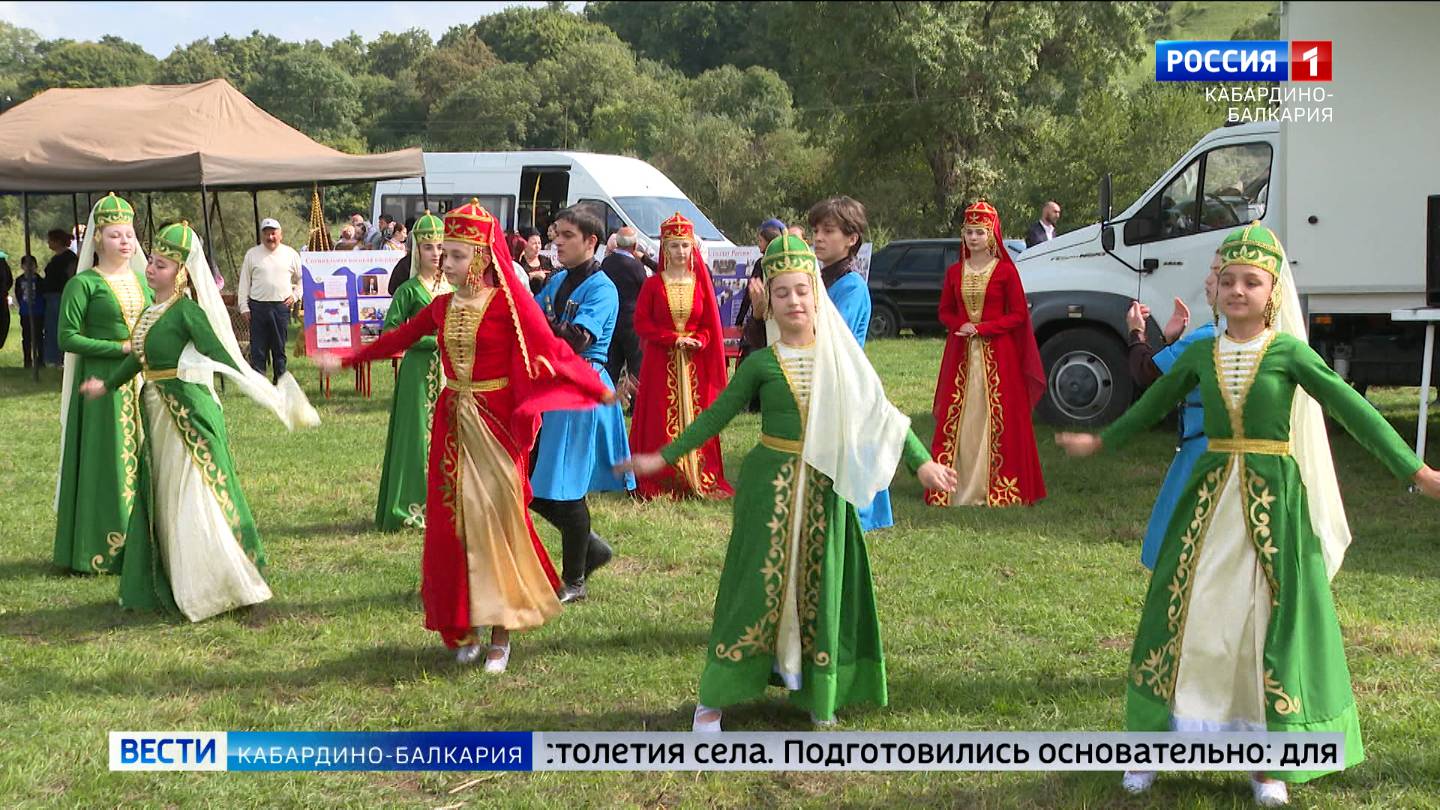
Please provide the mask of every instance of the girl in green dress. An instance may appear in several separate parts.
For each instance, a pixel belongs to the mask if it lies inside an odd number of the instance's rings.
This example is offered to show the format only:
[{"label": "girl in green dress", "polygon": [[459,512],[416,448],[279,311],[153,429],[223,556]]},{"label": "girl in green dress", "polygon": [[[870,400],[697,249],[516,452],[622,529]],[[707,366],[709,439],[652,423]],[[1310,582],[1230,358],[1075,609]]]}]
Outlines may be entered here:
[{"label": "girl in green dress", "polygon": [[[407,350],[400,363],[387,435],[386,447],[375,517],[377,527],[384,531],[396,531],[406,527],[424,529],[428,470],[429,440],[432,418],[443,382],[435,336],[424,336]],[[411,230],[410,256],[415,273],[397,288],[385,317],[384,330],[389,331],[404,323],[431,303],[436,296],[453,291],[440,272],[444,222],[427,210]]]},{"label": "girl in green dress", "polygon": [[92,376],[80,388],[84,395],[98,402],[139,373],[145,382],[140,396],[145,438],[138,454],[135,500],[124,547],[120,575],[120,603],[126,608],[178,610],[192,622],[271,598],[271,593],[260,572],[266,558],[236,472],[221,406],[212,387],[213,374],[224,373],[239,389],[276,413],[287,427],[318,424],[318,419],[291,375],[285,374],[274,387],[245,362],[195,233],[183,222],[160,230],[145,274],[159,301],[143,310],[133,330],[133,349],[103,380]]},{"label": "girl in green dress", "polygon": [[[1440,473],[1423,464],[1362,396],[1340,379],[1306,343],[1298,296],[1280,243],[1272,232],[1256,223],[1233,232],[1222,244],[1217,306],[1228,320],[1220,336],[1195,342],[1131,409],[1102,434],[1059,433],[1056,440],[1072,456],[1090,455],[1105,447],[1116,447],[1164,416],[1197,384],[1202,397],[1208,450],[1198,461],[1163,539],[1135,639],[1127,682],[1126,727],[1132,731],[1313,731],[1345,734],[1344,768],[1364,759],[1358,720],[1329,581],[1339,567],[1349,540],[1318,404],[1401,480],[1412,480],[1427,495],[1440,498]],[[1287,803],[1286,781],[1303,782],[1325,771],[1288,771],[1252,775],[1254,799],[1264,807]],[[1130,772],[1123,783],[1137,794],[1151,786],[1154,772]]]},{"label": "girl in green dress", "polygon": [[146,260],[133,231],[134,212],[130,204],[112,193],[101,199],[91,211],[78,260],[79,271],[63,288],[59,317],[59,343],[65,354],[61,401],[61,457],[55,505],[57,518],[53,557],[55,565],[81,573],[113,573],[119,571],[119,560],[135,495],[143,430],[139,402],[140,382],[131,377],[117,383],[112,393],[94,400],[83,400],[76,389],[78,381],[94,376],[107,376],[120,366],[132,349],[132,330],[143,309],[151,302],[151,291],[142,278]]},{"label": "girl in green dress", "polygon": [[638,455],[619,467],[642,476],[658,472],[711,439],[758,395],[761,404],[762,438],[742,465],[735,501],[732,533],[716,599],[713,623],[693,726],[696,731],[720,731],[721,708],[760,697],[771,684],[786,686],[792,703],[809,710],[817,724],[832,724],[838,707],[861,701],[884,705],[889,697],[866,545],[856,512],[887,487],[901,458],[927,488],[952,492],[957,480],[953,470],[932,462],[924,445],[909,428],[909,420],[886,400],[880,381],[817,278],[815,258],[801,238],[789,236],[771,242],[763,264],[771,307],[771,346],[749,355],[716,401],[660,453]]}]

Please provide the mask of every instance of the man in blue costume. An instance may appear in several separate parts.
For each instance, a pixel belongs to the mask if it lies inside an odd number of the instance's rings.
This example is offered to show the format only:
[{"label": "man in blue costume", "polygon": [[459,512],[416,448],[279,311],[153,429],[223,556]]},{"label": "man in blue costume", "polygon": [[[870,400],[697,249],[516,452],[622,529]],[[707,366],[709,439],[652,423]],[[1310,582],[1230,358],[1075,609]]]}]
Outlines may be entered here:
[{"label": "man in blue costume", "polygon": [[[812,248],[821,266],[821,277],[831,300],[861,347],[865,347],[872,306],[867,280],[854,270],[854,261],[863,242],[868,222],[864,206],[849,196],[835,196],[818,202],[807,212],[812,234]],[[870,507],[858,511],[861,525],[866,532],[892,526],[894,522],[888,489],[878,493]]]},{"label": "man in blue costume", "polygon": [[[532,465],[532,509],[562,532],[561,603],[569,603],[587,598],[586,577],[610,560],[613,551],[605,541],[593,532],[586,496],[588,492],[635,489],[633,473],[617,477],[612,468],[630,455],[622,407],[617,403],[583,411],[552,411],[544,414]],[[619,295],[614,284],[593,258],[603,232],[603,224],[587,211],[568,208],[556,214],[554,243],[559,266],[535,298],[557,334],[594,368],[608,387],[615,388],[605,366],[619,313]]]}]

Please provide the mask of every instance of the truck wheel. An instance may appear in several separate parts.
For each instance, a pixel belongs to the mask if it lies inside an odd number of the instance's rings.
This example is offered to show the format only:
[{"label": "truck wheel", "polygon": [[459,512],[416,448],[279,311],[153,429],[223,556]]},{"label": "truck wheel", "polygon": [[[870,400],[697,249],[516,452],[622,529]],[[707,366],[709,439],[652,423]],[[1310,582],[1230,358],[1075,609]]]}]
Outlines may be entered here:
[{"label": "truck wheel", "polygon": [[1046,392],[1039,405],[1040,416],[1047,423],[1097,429],[1115,419],[1132,403],[1134,388],[1123,347],[1118,339],[1094,328],[1073,328],[1059,332],[1048,339],[1040,349],[1047,380]]},{"label": "truck wheel", "polygon": [[900,319],[897,311],[887,303],[876,303],[873,307],[867,333],[867,339],[884,339],[898,336],[900,329]]}]

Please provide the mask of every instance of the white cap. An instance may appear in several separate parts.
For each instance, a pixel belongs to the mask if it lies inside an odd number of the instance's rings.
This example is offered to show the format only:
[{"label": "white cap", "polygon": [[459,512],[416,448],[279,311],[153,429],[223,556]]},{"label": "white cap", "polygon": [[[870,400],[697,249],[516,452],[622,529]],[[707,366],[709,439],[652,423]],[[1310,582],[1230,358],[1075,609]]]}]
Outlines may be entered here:
[{"label": "white cap", "polygon": [[272,229],[277,229],[281,228],[280,222],[273,218],[266,218],[261,221],[260,226],[261,230]]}]

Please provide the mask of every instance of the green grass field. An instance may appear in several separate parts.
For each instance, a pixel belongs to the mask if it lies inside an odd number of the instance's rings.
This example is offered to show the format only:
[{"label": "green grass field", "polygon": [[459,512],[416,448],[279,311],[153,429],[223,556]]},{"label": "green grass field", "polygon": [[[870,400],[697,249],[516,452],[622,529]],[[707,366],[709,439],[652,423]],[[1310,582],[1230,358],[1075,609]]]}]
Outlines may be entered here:
[{"label": "green grass field", "polygon": [[[595,498],[596,527],[616,544],[617,560],[594,578],[590,599],[537,632],[517,636],[509,674],[497,678],[458,664],[423,625],[418,595],[419,534],[383,535],[369,529],[391,388],[388,370],[377,367],[375,397],[363,400],[339,377],[333,399],[321,400],[309,362],[294,363],[326,422],[320,430],[289,435],[249,400],[224,398],[239,471],[272,561],[268,574],[276,599],[261,608],[196,624],[117,609],[115,579],[62,575],[50,566],[59,372],[48,371],[37,387],[20,368],[18,334],[12,334],[0,364],[0,806],[413,807],[417,808],[599,806],[1251,807],[1242,775],[1168,775],[1142,800],[1124,796],[1115,773],[708,773],[480,774],[448,773],[108,773],[107,730],[687,730],[730,520],[728,504],[634,504],[621,497]],[[917,482],[902,473],[894,487],[898,526],[869,538],[890,675],[891,705],[842,711],[840,730],[1121,730],[1123,672],[1147,579],[1137,557],[1144,523],[1171,453],[1171,429],[1158,427],[1122,453],[1080,463],[1060,457],[1042,426],[1042,459],[1052,497],[1033,509],[940,511],[921,506]],[[1440,807],[1440,562],[1436,540],[1440,507],[1411,494],[1343,435],[1334,442],[1356,542],[1335,586],[1370,759],[1358,768],[1294,789],[1295,807]],[[870,344],[870,353],[896,401],[927,440],[932,426],[928,411],[942,344],[938,340],[904,339]],[[731,730],[809,730],[808,716],[787,707],[777,690],[771,700],[726,713]],[[1414,390],[1371,395],[1407,438],[1413,435]],[[723,437],[730,470],[757,438],[758,417],[744,416]]]}]

